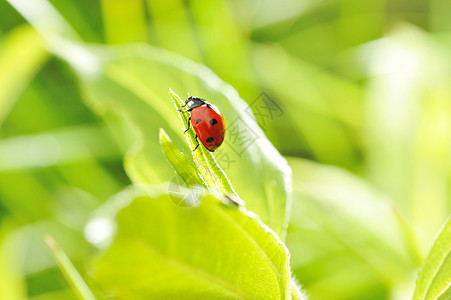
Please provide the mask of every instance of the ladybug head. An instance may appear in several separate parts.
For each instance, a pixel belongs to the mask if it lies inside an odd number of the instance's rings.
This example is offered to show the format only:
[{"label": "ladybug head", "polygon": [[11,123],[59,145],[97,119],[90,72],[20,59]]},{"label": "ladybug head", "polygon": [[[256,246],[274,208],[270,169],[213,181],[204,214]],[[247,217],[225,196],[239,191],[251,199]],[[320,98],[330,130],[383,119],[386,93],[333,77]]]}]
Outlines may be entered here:
[{"label": "ladybug head", "polygon": [[185,105],[188,106],[189,109],[193,109],[197,107],[201,106],[208,103],[207,102],[207,101],[203,99],[195,97],[196,96],[191,96],[185,101]]}]

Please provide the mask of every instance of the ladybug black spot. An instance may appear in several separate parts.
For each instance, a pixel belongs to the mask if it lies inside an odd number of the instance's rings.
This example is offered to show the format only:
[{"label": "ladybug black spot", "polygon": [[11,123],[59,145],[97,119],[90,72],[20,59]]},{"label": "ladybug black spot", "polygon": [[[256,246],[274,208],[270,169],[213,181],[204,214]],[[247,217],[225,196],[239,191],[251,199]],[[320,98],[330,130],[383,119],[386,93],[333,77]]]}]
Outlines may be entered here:
[{"label": "ladybug black spot", "polygon": [[203,120],[199,119],[198,119],[197,118],[196,123],[199,123]]},{"label": "ladybug black spot", "polygon": [[206,139],[206,142],[210,143],[214,141],[214,138],[210,137]]},{"label": "ladybug black spot", "polygon": [[212,119],[208,122],[212,125],[214,125],[218,123],[216,119]]}]

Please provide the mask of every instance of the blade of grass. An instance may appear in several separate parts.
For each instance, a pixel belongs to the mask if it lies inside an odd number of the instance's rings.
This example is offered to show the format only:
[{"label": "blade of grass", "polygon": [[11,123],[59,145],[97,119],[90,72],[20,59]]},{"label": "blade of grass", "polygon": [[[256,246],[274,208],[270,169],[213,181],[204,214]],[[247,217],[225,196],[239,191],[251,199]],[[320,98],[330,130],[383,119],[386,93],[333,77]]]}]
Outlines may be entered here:
[{"label": "blade of grass", "polygon": [[44,47],[42,37],[33,29],[29,25],[20,27],[10,33],[2,44],[0,55],[0,126],[8,114],[22,91],[29,83],[39,69],[47,59],[48,54]]},{"label": "blade of grass", "polygon": [[79,299],[86,300],[95,300],[96,298],[87,285],[70,260],[64,252],[52,237],[47,235],[44,239],[47,244],[52,251],[59,267],[72,289]]}]

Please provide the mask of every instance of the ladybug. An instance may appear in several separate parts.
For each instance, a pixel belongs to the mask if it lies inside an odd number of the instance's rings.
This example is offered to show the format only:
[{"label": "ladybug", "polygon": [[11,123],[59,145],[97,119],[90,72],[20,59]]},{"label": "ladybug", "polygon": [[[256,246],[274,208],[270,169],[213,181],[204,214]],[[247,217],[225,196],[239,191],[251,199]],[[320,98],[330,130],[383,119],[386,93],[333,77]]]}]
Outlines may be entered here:
[{"label": "ladybug", "polygon": [[208,151],[214,152],[222,144],[224,139],[226,126],[221,114],[217,107],[203,99],[192,96],[190,96],[182,107],[188,107],[186,111],[178,110],[182,112],[190,112],[190,115],[187,128],[185,134],[190,128],[191,124],[196,134],[196,138],[197,144],[193,151],[195,151],[199,145],[199,139]]}]

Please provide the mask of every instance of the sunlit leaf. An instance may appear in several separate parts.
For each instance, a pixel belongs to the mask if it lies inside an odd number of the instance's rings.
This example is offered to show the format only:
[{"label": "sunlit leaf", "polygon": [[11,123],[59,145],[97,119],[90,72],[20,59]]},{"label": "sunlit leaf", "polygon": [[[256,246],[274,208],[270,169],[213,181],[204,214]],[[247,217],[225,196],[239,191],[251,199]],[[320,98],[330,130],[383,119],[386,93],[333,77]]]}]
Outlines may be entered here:
[{"label": "sunlit leaf", "polygon": [[170,163],[174,168],[178,175],[180,175],[183,180],[188,186],[199,185],[203,185],[203,181],[199,177],[196,169],[186,157],[177,149],[163,129],[160,129],[160,143],[164,154]]},{"label": "sunlit leaf", "polygon": [[122,193],[121,197],[116,199],[123,208],[116,214],[117,231],[112,244],[96,264],[94,276],[105,290],[113,292],[115,297],[140,299],[159,298],[169,298],[183,295],[184,299],[212,298],[233,299],[290,299],[291,289],[288,252],[279,239],[251,214],[235,206],[230,206],[211,195],[203,196],[196,207],[183,207],[175,205],[171,196],[149,187],[140,191],[135,189]]},{"label": "sunlit leaf", "polygon": [[413,298],[413,300],[434,300],[432,299],[442,300],[451,299],[451,218],[449,218],[431,248],[429,253],[424,261],[419,273]]},{"label": "sunlit leaf", "polygon": [[[107,62],[102,76],[92,82],[90,75],[79,74],[86,80],[84,86],[90,104],[98,111],[111,108],[116,109],[132,123],[136,140],[126,159],[126,169],[134,182],[159,182],[172,180],[173,173],[168,169],[156,142],[158,138],[158,128],[163,127],[177,144],[176,138],[183,141],[183,131],[170,103],[167,99],[167,86],[175,86],[179,90],[183,89],[197,95],[208,95],[221,110],[226,121],[229,125],[224,144],[216,153],[216,159],[226,171],[236,190],[242,199],[246,199],[247,207],[257,213],[263,221],[283,237],[285,224],[285,217],[289,210],[289,167],[264,136],[254,120],[246,111],[247,107],[231,88],[221,81],[209,70],[183,58],[159,49],[144,47],[116,48],[112,53],[102,51],[103,55],[113,55],[114,59]],[[159,69],[159,74],[149,71]]]},{"label": "sunlit leaf", "polygon": [[[346,250],[369,266],[382,281],[395,283],[414,268],[418,260],[418,254],[415,248],[410,248],[409,240],[412,234],[412,229],[403,228],[400,217],[391,205],[389,199],[354,176],[342,170],[295,158],[290,158],[289,163],[293,169],[295,181],[294,192],[293,216],[290,223],[295,228],[301,229],[296,234],[308,234],[309,231],[318,232],[310,244],[296,244],[296,253],[306,253],[310,258],[292,258],[296,261],[314,261],[330,253],[338,252]],[[306,235],[307,239],[312,240],[310,236]]]},{"label": "sunlit leaf", "polygon": [[48,54],[44,47],[44,43],[42,38],[36,31],[27,24],[12,31],[2,43],[0,51],[0,126],[13,106],[19,95],[22,92],[45,61],[48,56]]}]

